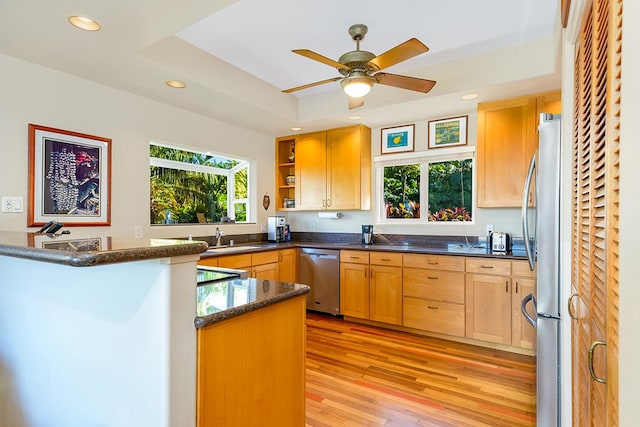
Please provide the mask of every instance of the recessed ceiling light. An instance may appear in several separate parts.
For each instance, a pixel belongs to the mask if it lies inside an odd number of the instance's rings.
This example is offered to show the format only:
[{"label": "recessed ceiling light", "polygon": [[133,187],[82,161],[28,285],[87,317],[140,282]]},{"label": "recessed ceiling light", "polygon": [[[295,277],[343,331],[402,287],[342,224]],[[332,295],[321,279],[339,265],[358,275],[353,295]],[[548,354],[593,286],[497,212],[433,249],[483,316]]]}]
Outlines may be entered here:
[{"label": "recessed ceiling light", "polygon": [[476,98],[480,95],[477,93],[469,93],[462,96],[461,99],[466,100],[471,100]]},{"label": "recessed ceiling light", "polygon": [[300,127],[291,127],[290,130],[295,131],[299,131],[303,129]]},{"label": "recessed ceiling light", "polygon": [[168,80],[164,83],[169,86],[173,88],[179,88],[181,89],[186,87],[187,86],[186,83],[183,82],[178,80]]},{"label": "recessed ceiling light", "polygon": [[354,116],[348,116],[349,120],[358,120],[362,119],[362,116],[356,115],[352,115]]},{"label": "recessed ceiling light", "polygon": [[81,16],[72,16],[68,18],[68,19],[71,24],[76,27],[88,31],[99,31],[101,27],[99,23],[89,18]]}]

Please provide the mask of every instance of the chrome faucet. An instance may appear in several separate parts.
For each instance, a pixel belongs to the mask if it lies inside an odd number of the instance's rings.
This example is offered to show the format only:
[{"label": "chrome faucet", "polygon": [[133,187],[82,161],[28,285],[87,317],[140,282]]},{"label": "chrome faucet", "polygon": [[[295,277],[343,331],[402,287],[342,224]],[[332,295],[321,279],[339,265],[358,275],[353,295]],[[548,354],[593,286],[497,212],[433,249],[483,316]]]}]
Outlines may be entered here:
[{"label": "chrome faucet", "polygon": [[216,228],[216,235],[215,233],[216,239],[216,247],[222,246],[221,245],[221,238],[223,234],[224,236],[224,232],[222,231],[217,227]]}]

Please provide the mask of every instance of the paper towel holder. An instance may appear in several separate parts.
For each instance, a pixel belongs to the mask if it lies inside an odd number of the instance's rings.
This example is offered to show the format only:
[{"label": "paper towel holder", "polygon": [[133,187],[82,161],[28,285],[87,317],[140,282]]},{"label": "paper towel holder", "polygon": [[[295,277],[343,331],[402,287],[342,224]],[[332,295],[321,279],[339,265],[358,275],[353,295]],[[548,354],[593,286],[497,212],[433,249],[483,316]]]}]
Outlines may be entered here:
[{"label": "paper towel holder", "polygon": [[340,212],[319,212],[317,216],[321,219],[341,219],[344,215]]}]

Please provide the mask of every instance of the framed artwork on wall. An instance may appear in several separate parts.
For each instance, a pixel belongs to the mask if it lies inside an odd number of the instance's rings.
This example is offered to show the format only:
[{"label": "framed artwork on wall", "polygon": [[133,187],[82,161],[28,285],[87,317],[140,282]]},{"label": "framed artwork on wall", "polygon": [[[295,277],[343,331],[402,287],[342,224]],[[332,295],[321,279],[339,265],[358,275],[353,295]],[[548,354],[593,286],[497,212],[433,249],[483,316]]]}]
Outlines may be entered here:
[{"label": "framed artwork on wall", "polygon": [[384,154],[414,151],[414,133],[415,125],[413,124],[381,129],[381,153]]},{"label": "framed artwork on wall", "polygon": [[29,194],[27,218],[28,226],[40,226],[51,221],[61,222],[66,226],[110,226],[111,144],[111,139],[32,124],[29,124]]},{"label": "framed artwork on wall", "polygon": [[449,118],[434,120],[428,122],[428,149],[462,145],[467,145],[467,116],[458,116]]}]

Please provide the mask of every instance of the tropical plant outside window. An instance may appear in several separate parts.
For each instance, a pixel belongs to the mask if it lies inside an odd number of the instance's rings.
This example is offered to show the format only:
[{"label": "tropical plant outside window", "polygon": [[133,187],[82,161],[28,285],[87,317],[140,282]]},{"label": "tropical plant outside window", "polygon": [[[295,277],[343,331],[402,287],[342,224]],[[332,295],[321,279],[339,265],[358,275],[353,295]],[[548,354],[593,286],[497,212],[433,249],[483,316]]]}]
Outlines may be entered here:
[{"label": "tropical plant outside window", "polygon": [[250,222],[249,166],[249,161],[227,157],[150,143],[150,224],[174,224],[236,222]]},{"label": "tropical plant outside window", "polygon": [[426,160],[422,162],[387,166],[383,166],[383,196],[384,210],[382,218],[386,220],[403,219],[417,220],[424,219],[421,215],[421,205],[427,205],[426,218],[427,222],[450,221],[460,221],[465,222],[472,221],[473,181],[473,162],[471,158],[459,160],[431,161]]}]

